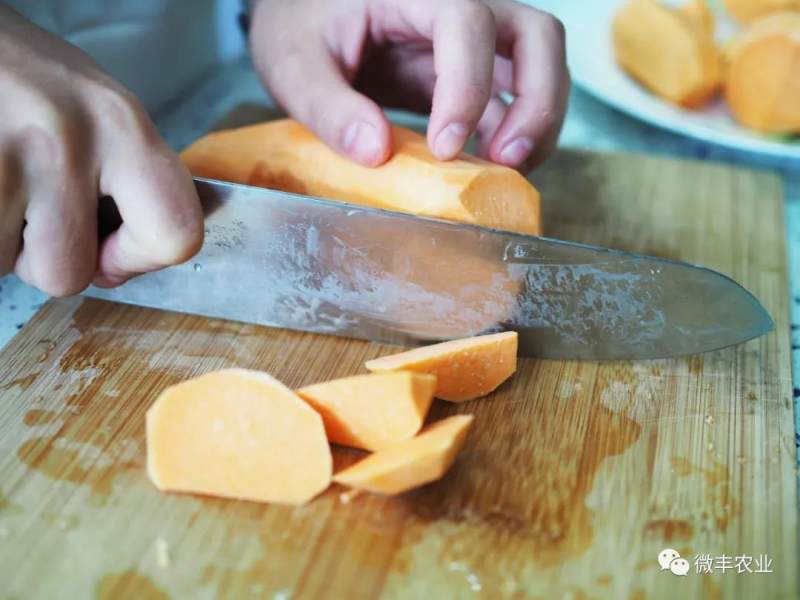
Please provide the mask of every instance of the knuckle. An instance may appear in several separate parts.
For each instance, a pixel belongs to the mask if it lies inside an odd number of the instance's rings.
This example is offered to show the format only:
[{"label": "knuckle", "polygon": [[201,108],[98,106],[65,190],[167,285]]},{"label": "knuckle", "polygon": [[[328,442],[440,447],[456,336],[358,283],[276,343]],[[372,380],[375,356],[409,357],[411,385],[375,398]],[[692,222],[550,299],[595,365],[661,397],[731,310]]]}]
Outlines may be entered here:
[{"label": "knuckle", "polygon": [[35,121],[24,126],[17,135],[17,142],[23,150],[24,156],[35,157],[35,163],[42,165],[47,165],[52,172],[62,172],[72,153],[69,146],[69,134],[67,124],[53,110],[52,114],[43,114]]},{"label": "knuckle", "polygon": [[116,132],[141,139],[150,140],[154,138],[154,128],[146,111],[139,100],[130,92],[120,86],[94,83],[91,87],[92,101],[98,120],[108,128]]}]

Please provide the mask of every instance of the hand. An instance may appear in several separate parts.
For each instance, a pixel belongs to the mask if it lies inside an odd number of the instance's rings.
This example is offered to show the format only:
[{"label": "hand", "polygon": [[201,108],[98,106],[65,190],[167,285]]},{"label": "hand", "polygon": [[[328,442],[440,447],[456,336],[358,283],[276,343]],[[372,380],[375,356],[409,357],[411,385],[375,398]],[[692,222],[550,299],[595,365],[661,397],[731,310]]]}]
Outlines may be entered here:
[{"label": "hand", "polygon": [[[51,295],[62,296],[79,292],[93,281],[101,285],[116,285],[135,275],[189,259],[202,244],[202,213],[189,173],[165,145],[136,98],[102,72],[83,52],[25,21],[20,15],[0,5],[0,232],[0,276],[14,270],[21,279]],[[123,222],[120,227],[103,240],[98,237],[98,201],[104,196],[112,196]]]},{"label": "hand", "polygon": [[[365,165],[379,165],[391,154],[390,127],[377,103],[431,114],[427,135],[430,150],[440,159],[455,158],[472,132],[477,131],[481,155],[501,164],[526,169],[538,164],[554,149],[565,114],[570,81],[566,65],[563,26],[552,16],[511,0],[257,0],[251,30],[251,44],[255,65],[272,96],[293,116],[304,123],[329,145]],[[510,107],[501,99],[501,91],[514,96]]]}]

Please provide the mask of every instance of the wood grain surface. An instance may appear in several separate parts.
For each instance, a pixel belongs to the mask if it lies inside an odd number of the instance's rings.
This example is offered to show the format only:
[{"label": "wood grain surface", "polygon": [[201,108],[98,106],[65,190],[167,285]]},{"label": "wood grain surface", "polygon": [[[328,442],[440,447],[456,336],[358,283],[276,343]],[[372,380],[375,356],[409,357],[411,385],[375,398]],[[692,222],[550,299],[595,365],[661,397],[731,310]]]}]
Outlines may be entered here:
[{"label": "wood grain surface", "polygon": [[[697,262],[733,276],[760,298],[776,321],[778,331],[739,347],[679,360],[603,364],[522,360],[517,375],[489,398],[458,405],[436,403],[432,419],[464,411],[477,416],[464,450],[445,480],[395,498],[347,495],[336,485],[306,507],[292,508],[158,492],[145,477],[144,413],[164,387],[193,375],[232,365],[266,370],[293,387],[364,371],[362,362],[395,349],[373,344],[204,319],[79,299],[52,301],[0,355],[0,598],[475,598],[608,599],[699,598],[785,599],[797,597],[797,523],[782,192],[778,179],[768,174],[663,159],[562,152],[534,177],[544,196],[547,235]],[[695,573],[694,556],[770,555],[772,573]],[[660,569],[655,558],[662,548],[672,547],[691,561],[691,573],[682,578]],[[337,465],[350,464],[359,454],[337,450]]]}]

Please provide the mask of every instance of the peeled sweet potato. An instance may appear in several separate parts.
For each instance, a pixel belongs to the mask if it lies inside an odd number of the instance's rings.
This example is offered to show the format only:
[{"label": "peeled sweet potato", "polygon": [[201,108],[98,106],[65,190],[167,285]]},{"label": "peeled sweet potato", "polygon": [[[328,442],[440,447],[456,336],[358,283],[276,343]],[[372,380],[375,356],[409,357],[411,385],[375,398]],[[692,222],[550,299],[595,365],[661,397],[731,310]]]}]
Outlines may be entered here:
[{"label": "peeled sweet potato", "polygon": [[297,390],[297,394],[309,403],[323,418],[328,439],[333,443],[369,450],[378,450],[414,436],[422,426],[431,404],[436,386],[436,377],[428,374],[401,371],[348,377],[304,387]]},{"label": "peeled sweet potato", "polygon": [[159,490],[195,493],[283,504],[303,504],[330,486],[332,471],[332,458],[321,417],[298,396],[269,375],[237,368],[207,374],[167,388],[148,411],[146,416],[147,470],[150,478]]},{"label": "peeled sweet potato", "polygon": [[703,106],[719,91],[722,75],[722,66],[720,54],[710,35],[684,15],[654,0],[628,0],[615,16],[613,24],[613,41],[615,55],[620,67],[654,93],[675,104],[688,108],[697,108]]},{"label": "peeled sweet potato", "polygon": [[783,12],[768,15],[753,22],[729,46],[727,55],[728,63],[725,85],[725,95],[732,113],[739,122],[748,127],[764,132],[790,134],[800,133],[800,12]]},{"label": "peeled sweet potato", "polygon": [[463,154],[453,161],[439,161],[430,153],[425,137],[413,131],[397,127],[392,130],[394,148],[392,159],[376,169],[362,166],[342,156],[327,146],[297,121],[286,119],[241,128],[211,133],[196,141],[180,155],[195,176],[265,187],[368,206],[480,225],[535,235],[541,233],[540,199],[537,191],[518,171]]},{"label": "peeled sweet potato", "polygon": [[800,10],[800,0],[724,0],[726,8],[739,21],[745,23],[764,15],[776,12],[788,10]]},{"label": "peeled sweet potato", "polygon": [[367,369],[376,372],[403,370],[434,374],[437,378],[435,396],[445,400],[460,402],[482,397],[492,392],[516,371],[518,339],[517,332],[505,332],[450,341],[414,349],[402,353],[378,358],[366,362]]},{"label": "peeled sweet potato", "polygon": [[356,464],[341,471],[334,476],[334,481],[355,489],[390,495],[401,493],[441,478],[451,466],[463,444],[473,419],[472,415],[457,415],[434,423],[417,436],[374,453]]}]

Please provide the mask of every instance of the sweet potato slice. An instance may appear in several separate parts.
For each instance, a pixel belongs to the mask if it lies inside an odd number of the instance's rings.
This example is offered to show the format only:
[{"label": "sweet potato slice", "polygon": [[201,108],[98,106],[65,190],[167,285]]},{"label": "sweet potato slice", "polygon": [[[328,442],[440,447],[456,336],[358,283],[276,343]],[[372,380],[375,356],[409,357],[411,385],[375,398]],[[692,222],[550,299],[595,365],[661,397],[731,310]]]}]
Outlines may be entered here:
[{"label": "sweet potato slice", "polygon": [[298,396],[269,375],[251,371],[232,369],[207,374],[167,388],[148,411],[146,418],[147,450],[147,470],[150,478],[159,490],[195,493],[283,504],[303,504],[328,487],[332,472],[332,458],[321,417]]},{"label": "sweet potato slice", "polygon": [[435,397],[456,402],[466,401],[484,396],[492,392],[516,371],[518,338],[516,331],[499,333],[445,342],[371,360],[366,363],[367,369],[373,372],[404,370],[434,374],[437,378]]},{"label": "sweet potato slice", "polygon": [[342,156],[327,146],[297,121],[286,119],[241,128],[210,133],[184,150],[181,157],[194,175],[315,196],[369,206],[532,234],[540,234],[540,199],[537,190],[517,171],[464,154],[452,161],[439,161],[429,151],[424,135],[398,127],[392,129],[394,149],[393,157],[379,168],[362,166]]},{"label": "sweet potato slice", "polygon": [[413,437],[421,428],[432,402],[437,378],[429,374],[401,371],[349,377],[308,386],[297,390],[297,394],[309,403],[322,416],[328,438],[333,443],[369,450],[378,450]]},{"label": "sweet potato slice", "polygon": [[734,117],[743,125],[764,132],[788,134],[800,133],[800,13],[785,12],[768,15],[755,21],[737,38],[728,46],[728,67],[725,85],[725,95]]},{"label": "sweet potato slice", "polygon": [[334,475],[334,481],[355,489],[390,495],[401,493],[441,478],[451,466],[464,442],[470,425],[473,419],[473,415],[457,415],[437,422],[427,427],[418,436],[379,451]]},{"label": "sweet potato slice", "polygon": [[788,10],[800,10],[800,0],[724,0],[726,8],[739,21],[745,23],[768,14]]},{"label": "sweet potato slice", "polygon": [[709,101],[720,90],[722,67],[720,54],[711,37],[680,13],[653,0],[629,0],[616,14],[613,24],[613,40],[616,59],[622,68],[654,93],[675,104],[689,108],[697,108]]}]

